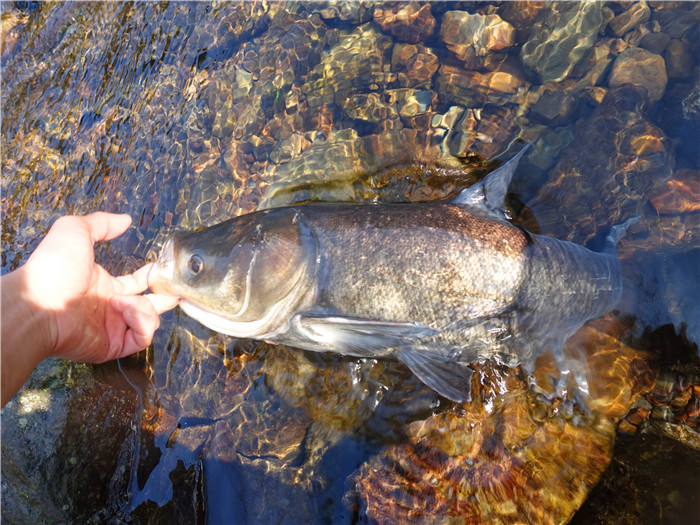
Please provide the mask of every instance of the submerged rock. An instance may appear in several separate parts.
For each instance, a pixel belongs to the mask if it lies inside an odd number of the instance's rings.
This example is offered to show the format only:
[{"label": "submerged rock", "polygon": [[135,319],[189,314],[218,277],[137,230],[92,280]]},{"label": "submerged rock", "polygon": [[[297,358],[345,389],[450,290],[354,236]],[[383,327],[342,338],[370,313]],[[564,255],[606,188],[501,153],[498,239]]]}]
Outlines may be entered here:
[{"label": "submerged rock", "polygon": [[666,69],[669,78],[678,79],[689,78],[693,76],[693,71],[694,63],[693,56],[685,43],[679,39],[672,39],[667,46],[664,53]]},{"label": "submerged rock", "polygon": [[419,2],[408,2],[391,5],[390,3],[380,4],[378,8],[374,11],[374,21],[381,26],[382,29],[392,34],[399,40],[412,43],[416,43],[424,40],[434,32],[436,22],[431,13],[431,6],[429,2],[421,6]]},{"label": "submerged rock", "polygon": [[653,185],[662,183],[670,177],[673,166],[673,156],[670,143],[663,132],[647,120],[642,112],[645,96],[627,85],[610,91],[589,118],[577,123],[571,144],[562,150],[559,161],[549,174],[549,182],[542,187],[534,200],[527,203],[540,220],[544,231],[582,245],[614,224],[619,224],[628,218],[642,214],[647,195]]},{"label": "submerged rock", "polygon": [[338,42],[321,58],[321,62],[308,74],[307,81],[302,87],[302,92],[307,100],[308,107],[313,109],[325,104],[336,103],[340,105],[353,93],[359,90],[360,86],[372,84],[387,85],[395,81],[396,75],[385,68],[385,51],[392,46],[391,37],[383,35],[372,24],[366,24],[340,36]]},{"label": "submerged rock", "polygon": [[510,102],[515,102],[515,95],[521,89],[529,85],[523,77],[521,72],[514,69],[506,68],[499,70],[481,73],[467,70],[460,67],[449,65],[442,65],[439,71],[438,84],[438,92],[444,101],[458,104],[465,107],[480,107],[486,104],[504,104]]},{"label": "submerged rock", "polygon": [[618,15],[609,22],[608,26],[616,36],[622,36],[630,30],[639,25],[649,20],[651,12],[649,7],[645,1],[642,0],[633,4],[625,11]]},{"label": "submerged rock", "polygon": [[569,344],[585,350],[591,373],[591,414],[573,414],[565,410],[554,410],[538,400],[513,371],[483,371],[481,383],[486,400],[482,403],[467,404],[407,425],[405,444],[390,445],[359,468],[351,479],[344,501],[363,518],[371,522],[449,522],[453,520],[470,523],[566,523],[579,507],[610,461],[616,422],[626,412],[640,394],[652,387],[655,374],[646,364],[643,355],[590,327],[584,327]]},{"label": "submerged rock", "polygon": [[504,21],[497,15],[470,14],[464,11],[449,11],[444,14],[440,31],[441,36],[448,48],[461,60],[466,60],[472,56],[485,56],[490,52],[500,50],[512,46],[514,42],[515,30],[509,23]]},{"label": "submerged rock", "polygon": [[538,15],[531,28],[530,37],[521,50],[521,60],[538,74],[542,82],[563,81],[584,55],[595,43],[600,28],[603,22],[603,4],[599,2],[551,2]]},{"label": "submerged rock", "polygon": [[431,49],[420,44],[397,44],[393,46],[391,64],[392,70],[400,73],[404,73],[407,79],[407,84],[411,87],[424,84],[429,87],[429,82],[438,69],[439,63],[437,56]]},{"label": "submerged rock", "polygon": [[317,13],[324,19],[329,20],[336,19],[357,24],[364,23],[371,20],[375,2],[364,0],[360,0],[349,2],[342,0],[323,0],[315,1],[304,2],[303,6],[306,11],[312,13]]},{"label": "submerged rock", "polygon": [[650,52],[644,49],[630,47],[622,52],[615,61],[610,74],[609,85],[613,88],[626,84],[642,87],[647,90],[649,101],[657,101],[663,96],[668,79],[666,72],[666,67],[663,57]]}]

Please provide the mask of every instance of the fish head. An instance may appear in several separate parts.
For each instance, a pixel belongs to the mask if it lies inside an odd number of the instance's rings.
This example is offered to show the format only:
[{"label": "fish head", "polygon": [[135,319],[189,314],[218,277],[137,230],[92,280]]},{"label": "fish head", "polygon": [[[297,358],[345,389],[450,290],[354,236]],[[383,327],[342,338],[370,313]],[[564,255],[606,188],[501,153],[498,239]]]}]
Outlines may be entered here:
[{"label": "fish head", "polygon": [[292,207],[244,215],[198,231],[174,233],[165,243],[157,261],[149,273],[148,282],[153,292],[180,297],[180,307],[189,315],[214,330],[239,337],[261,338],[277,330],[288,321],[290,314],[302,299],[314,280],[318,264],[318,244],[312,232]]}]

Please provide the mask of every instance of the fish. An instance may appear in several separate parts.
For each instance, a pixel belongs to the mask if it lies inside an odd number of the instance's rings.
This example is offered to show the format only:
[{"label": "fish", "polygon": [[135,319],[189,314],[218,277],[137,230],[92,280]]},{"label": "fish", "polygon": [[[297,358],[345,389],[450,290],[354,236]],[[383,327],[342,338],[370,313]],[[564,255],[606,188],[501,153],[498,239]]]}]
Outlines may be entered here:
[{"label": "fish", "polygon": [[178,306],[187,314],[212,330],[239,338],[250,338],[316,352],[332,352],[359,358],[395,358],[405,364],[423,383],[445,398],[457,402],[470,401],[474,364],[489,361],[510,366],[525,364],[531,368],[535,358],[548,347],[558,352],[565,340],[589,320],[610,312],[620,299],[622,287],[616,243],[635,219],[612,227],[602,250],[595,252],[577,244],[530,232],[509,222],[504,198],[521,157],[531,148],[529,143],[512,159],[448,201],[417,203],[313,203],[255,211],[197,231],[177,231],[167,239],[147,278],[152,292],[180,297]]}]

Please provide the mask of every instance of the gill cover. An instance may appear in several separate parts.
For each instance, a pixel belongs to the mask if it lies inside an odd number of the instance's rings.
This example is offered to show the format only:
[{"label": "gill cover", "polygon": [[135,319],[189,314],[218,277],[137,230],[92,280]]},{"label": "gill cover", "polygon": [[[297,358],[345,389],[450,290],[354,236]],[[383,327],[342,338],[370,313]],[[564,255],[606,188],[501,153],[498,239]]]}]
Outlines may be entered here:
[{"label": "gill cover", "polygon": [[294,208],[283,208],[244,215],[200,231],[176,234],[173,238],[174,261],[173,292],[183,298],[181,306],[186,313],[214,330],[240,337],[259,337],[274,331],[287,322],[290,312],[309,288],[316,274],[318,259],[318,245],[312,231]]}]

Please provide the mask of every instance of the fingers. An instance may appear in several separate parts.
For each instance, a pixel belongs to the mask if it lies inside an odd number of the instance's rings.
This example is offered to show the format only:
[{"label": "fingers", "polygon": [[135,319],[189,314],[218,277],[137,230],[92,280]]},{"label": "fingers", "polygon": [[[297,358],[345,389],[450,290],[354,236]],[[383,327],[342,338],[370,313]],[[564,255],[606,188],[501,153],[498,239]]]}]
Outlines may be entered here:
[{"label": "fingers", "polygon": [[[148,274],[154,263],[150,263],[139,269],[134,273],[116,278],[118,285],[119,295],[132,295],[139,294],[148,288],[147,278]],[[150,294],[143,296],[150,301],[153,307],[158,314],[165,312],[177,306],[178,298],[159,294]]]},{"label": "fingers", "polygon": [[145,348],[151,343],[154,333],[160,324],[159,316],[151,301],[143,296],[113,296],[110,300],[111,306],[120,313],[126,326],[126,330],[121,341],[110,341],[111,354],[110,359],[128,356]]},{"label": "fingers", "polygon": [[148,294],[144,296],[148,300],[149,300],[157,313],[160,314],[170,310],[176,307],[180,298],[156,294]]},{"label": "fingers", "polygon": [[104,212],[95,212],[82,217],[90,231],[91,238],[93,243],[100,241],[109,240],[116,238],[127,230],[131,223],[131,216],[124,214],[115,214]]},{"label": "fingers", "polygon": [[119,284],[118,284],[117,288],[120,294],[129,295],[138,294],[144,291],[148,288],[147,279],[148,274],[154,263],[150,263],[137,270],[134,273],[115,278]]}]

